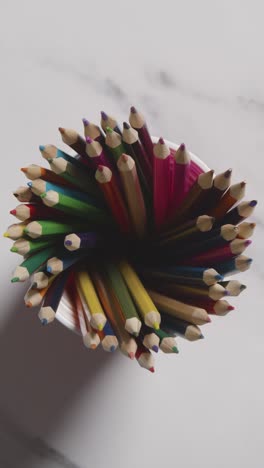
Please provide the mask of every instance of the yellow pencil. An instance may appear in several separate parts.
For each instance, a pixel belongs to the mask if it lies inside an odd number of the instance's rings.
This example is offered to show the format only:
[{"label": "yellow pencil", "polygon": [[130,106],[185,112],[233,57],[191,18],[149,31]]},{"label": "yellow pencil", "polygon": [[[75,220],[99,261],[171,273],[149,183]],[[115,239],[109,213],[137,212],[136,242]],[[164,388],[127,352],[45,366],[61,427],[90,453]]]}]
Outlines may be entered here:
[{"label": "yellow pencil", "polygon": [[91,326],[96,329],[100,331],[103,329],[107,319],[106,318],[105,314],[98,297],[88,272],[84,271],[81,271],[76,274],[76,281],[79,288],[89,308],[91,315]]},{"label": "yellow pencil", "polygon": [[157,330],[159,329],[161,318],[158,310],[154,304],[140,280],[136,273],[129,264],[122,260],[118,265],[119,269],[135,302],[146,325],[153,328]]}]

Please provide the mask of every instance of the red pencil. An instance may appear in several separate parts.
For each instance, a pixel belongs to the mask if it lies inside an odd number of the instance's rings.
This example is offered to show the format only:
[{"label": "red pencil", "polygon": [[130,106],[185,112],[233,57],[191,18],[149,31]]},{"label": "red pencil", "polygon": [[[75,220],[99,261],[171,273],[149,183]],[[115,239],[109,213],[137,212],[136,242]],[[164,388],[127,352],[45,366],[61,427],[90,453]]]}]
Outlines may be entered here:
[{"label": "red pencil", "polygon": [[171,162],[170,149],[165,143],[163,138],[160,138],[157,144],[154,145],[154,170],[153,177],[154,175],[153,186],[153,197],[154,209],[155,225],[159,230],[165,222],[167,218],[169,206],[170,186],[168,182],[170,179]]}]

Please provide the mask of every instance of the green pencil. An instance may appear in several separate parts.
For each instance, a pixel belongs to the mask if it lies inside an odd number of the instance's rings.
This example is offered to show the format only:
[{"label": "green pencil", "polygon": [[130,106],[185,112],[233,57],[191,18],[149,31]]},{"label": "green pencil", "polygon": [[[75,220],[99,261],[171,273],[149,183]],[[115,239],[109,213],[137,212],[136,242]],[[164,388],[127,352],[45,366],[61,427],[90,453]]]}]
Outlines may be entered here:
[{"label": "green pencil", "polygon": [[111,152],[116,162],[117,162],[119,158],[122,154],[126,152],[126,150],[122,142],[122,139],[120,135],[111,128],[110,127],[106,127],[106,135],[105,142],[107,146]]},{"label": "green pencil", "polygon": [[13,277],[10,282],[22,282],[27,280],[34,271],[35,271],[53,255],[55,254],[56,248],[53,244],[52,246],[48,247],[45,249],[41,250],[35,254],[31,256],[25,260],[15,269]]}]

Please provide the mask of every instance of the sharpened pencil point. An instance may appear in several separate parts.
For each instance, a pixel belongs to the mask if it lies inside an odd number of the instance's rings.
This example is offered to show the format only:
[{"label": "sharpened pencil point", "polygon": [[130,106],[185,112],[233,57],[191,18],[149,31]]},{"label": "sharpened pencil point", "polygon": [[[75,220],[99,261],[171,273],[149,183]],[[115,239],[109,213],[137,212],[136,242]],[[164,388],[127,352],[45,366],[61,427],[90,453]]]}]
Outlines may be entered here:
[{"label": "sharpened pencil point", "polygon": [[102,324],[98,324],[97,327],[98,330],[100,331],[104,330],[102,329],[104,328]]},{"label": "sharpened pencil point", "polygon": [[58,129],[61,134],[63,135],[65,132],[65,128],[61,127],[58,128]]},{"label": "sharpened pencil point", "polygon": [[158,322],[154,322],[153,325],[153,327],[155,330],[159,330],[160,326],[159,328],[159,323]]},{"label": "sharpened pencil point", "polygon": [[127,162],[129,160],[129,156],[127,154],[123,153],[121,156],[121,160],[125,162]]},{"label": "sharpened pencil point", "polygon": [[123,122],[123,128],[125,129],[127,129],[131,128],[129,124],[127,122]]},{"label": "sharpened pencil point", "polygon": [[247,288],[247,286],[246,285],[242,285],[241,284],[240,289],[241,292]]},{"label": "sharpened pencil point", "polygon": [[248,239],[248,240],[245,241],[245,245],[246,247],[250,245],[252,242],[252,241]]},{"label": "sharpened pencil point", "polygon": [[31,308],[33,307],[33,304],[29,301],[28,301],[25,303],[26,307]]},{"label": "sharpened pencil point", "polygon": [[110,352],[114,352],[116,348],[113,344],[110,348]]},{"label": "sharpened pencil point", "polygon": [[83,118],[82,121],[84,125],[84,126],[88,126],[89,125],[89,121],[85,118]]},{"label": "sharpened pencil point", "polygon": [[160,142],[158,143],[162,145],[165,144],[165,142],[163,138],[164,137],[160,137],[158,142]]},{"label": "sharpened pencil point", "polygon": [[135,353],[131,352],[129,352],[128,355],[131,360],[133,360],[135,357]]},{"label": "sharpened pencil point", "polygon": [[178,354],[179,352],[178,348],[175,346],[171,348],[173,349],[172,350],[173,352]]},{"label": "sharpened pencil point", "polygon": [[92,137],[91,139],[88,135],[86,138],[86,142],[89,144],[92,143],[93,139],[92,141]]},{"label": "sharpened pencil point", "polygon": [[159,347],[157,345],[153,345],[152,348],[153,351],[157,353],[159,351]]},{"label": "sharpened pencil point", "polygon": [[16,209],[12,209],[14,210],[10,210],[10,214],[15,215],[16,215]]},{"label": "sharpened pencil point", "polygon": [[24,173],[26,173],[27,169],[27,168],[22,167],[22,168],[19,169]]},{"label": "sharpened pencil point", "polygon": [[216,281],[220,281],[224,280],[224,277],[222,275],[218,274],[216,276],[215,274],[215,279]]},{"label": "sharpened pencil point", "polygon": [[19,278],[17,277],[15,277],[11,279],[11,281],[12,283],[19,282]]},{"label": "sharpened pencil point", "polygon": [[179,146],[179,150],[181,151],[185,151],[185,144],[183,143]]},{"label": "sharpened pencil point", "polygon": [[40,198],[42,199],[46,197],[47,195],[46,191],[45,193],[44,191],[41,195],[40,193]]},{"label": "sharpened pencil point", "polygon": [[106,113],[103,111],[101,111],[101,114],[102,120],[107,121],[108,117]]},{"label": "sharpened pencil point", "polygon": [[48,324],[48,320],[46,319],[42,319],[41,322],[42,325],[44,326]]},{"label": "sharpened pencil point", "polygon": [[12,252],[17,253],[18,252],[18,248],[17,247],[13,247],[9,250]]},{"label": "sharpened pencil point", "polygon": [[108,133],[113,133],[113,129],[112,128],[107,126],[105,130],[107,134]]},{"label": "sharpened pencil point", "polygon": [[90,344],[90,348],[93,350],[95,350],[97,346],[94,344],[92,344],[91,346]]},{"label": "sharpened pencil point", "polygon": [[253,207],[257,205],[257,201],[256,200],[252,200],[249,204],[249,206]]},{"label": "sharpened pencil point", "polygon": [[211,318],[208,316],[206,320],[207,323],[210,323],[211,322]]},{"label": "sharpened pencil point", "polygon": [[227,309],[229,311],[231,311],[235,309],[235,307],[231,305],[229,305]]},{"label": "sharpened pencil point", "polygon": [[33,184],[32,183],[31,181],[27,183],[28,187],[30,187],[31,188]]},{"label": "sharpened pencil point", "polygon": [[203,334],[200,334],[200,339],[204,339],[205,338]]},{"label": "sharpened pencil point", "polygon": [[8,232],[6,232],[2,235],[4,236],[2,237],[9,238],[9,236]]},{"label": "sharpened pencil point", "polygon": [[231,175],[232,171],[231,167],[230,170],[229,168],[226,172],[225,170],[224,176],[227,178]]},{"label": "sharpened pencil point", "polygon": [[45,146],[43,145],[39,145],[39,149],[42,153],[45,149]]},{"label": "sharpened pencil point", "polygon": [[149,371],[152,373],[156,372],[155,371],[154,367],[150,367],[152,368],[149,368]]},{"label": "sharpened pencil point", "polygon": [[71,246],[72,245],[72,241],[70,240],[66,240],[64,244],[67,246]]},{"label": "sharpened pencil point", "polygon": [[253,261],[253,259],[249,258],[249,260],[248,258],[246,262],[249,264],[251,264]]},{"label": "sharpened pencil point", "polygon": [[28,228],[25,228],[24,231],[25,234],[28,234],[29,232]]},{"label": "sharpened pencil point", "polygon": [[48,265],[46,269],[48,273],[52,273],[52,268],[49,266]]},{"label": "sharpened pencil point", "polygon": [[98,165],[97,171],[98,169],[99,172],[103,172],[104,168],[104,166],[102,165]]},{"label": "sharpened pencil point", "polygon": [[133,106],[132,105],[130,109],[131,113],[137,113],[137,111],[135,107]]}]

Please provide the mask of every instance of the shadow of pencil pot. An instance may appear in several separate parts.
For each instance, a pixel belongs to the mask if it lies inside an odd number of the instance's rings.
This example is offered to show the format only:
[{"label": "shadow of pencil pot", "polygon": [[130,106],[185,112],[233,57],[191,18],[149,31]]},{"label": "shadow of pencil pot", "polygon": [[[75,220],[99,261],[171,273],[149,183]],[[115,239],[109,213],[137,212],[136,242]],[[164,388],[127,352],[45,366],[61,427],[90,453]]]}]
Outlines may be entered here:
[{"label": "shadow of pencil pot", "polygon": [[11,251],[23,256],[23,260],[13,274],[12,283],[33,279],[25,297],[27,307],[40,307],[38,316],[44,326],[56,319],[81,335],[85,346],[93,350],[101,345],[105,351],[113,352],[118,348],[130,359],[136,359],[140,366],[154,372],[153,352],[178,353],[175,337],[179,335],[192,342],[204,338],[200,326],[210,322],[212,315],[224,316],[235,308],[228,302],[230,296],[237,296],[247,287],[238,281],[229,279],[229,275],[247,270],[253,260],[244,255],[256,224],[247,220],[258,203],[254,200],[244,201],[246,182],[232,183],[232,170],[228,169],[217,175],[183,145],[177,145],[160,138],[151,137],[144,116],[134,107],[130,108],[129,123],[124,122],[122,130],[114,117],[102,112],[100,126],[83,118],[84,136],[71,129],[59,128],[62,139],[77,155],[72,156],[52,145],[39,146],[40,152],[49,168],[34,164],[21,169],[30,182],[20,187],[13,194],[21,204],[9,212],[20,221],[10,225],[4,235],[14,241]]}]

